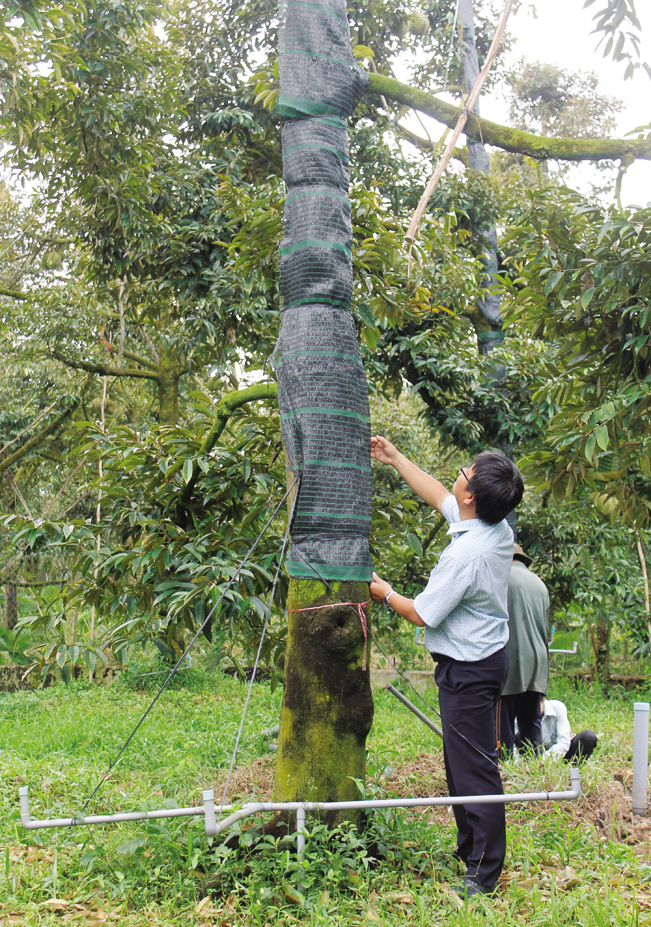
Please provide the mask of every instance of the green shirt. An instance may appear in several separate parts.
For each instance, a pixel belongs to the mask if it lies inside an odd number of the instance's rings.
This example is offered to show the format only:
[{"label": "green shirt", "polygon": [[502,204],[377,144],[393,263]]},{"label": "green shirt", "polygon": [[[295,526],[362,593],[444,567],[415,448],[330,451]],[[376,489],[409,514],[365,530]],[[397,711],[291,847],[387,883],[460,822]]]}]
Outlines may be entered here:
[{"label": "green shirt", "polygon": [[549,596],[545,584],[520,561],[514,560],[511,567],[508,591],[509,637],[506,647],[509,660],[509,672],[502,695],[513,695],[528,691],[547,693],[549,664],[547,636],[549,609]]}]

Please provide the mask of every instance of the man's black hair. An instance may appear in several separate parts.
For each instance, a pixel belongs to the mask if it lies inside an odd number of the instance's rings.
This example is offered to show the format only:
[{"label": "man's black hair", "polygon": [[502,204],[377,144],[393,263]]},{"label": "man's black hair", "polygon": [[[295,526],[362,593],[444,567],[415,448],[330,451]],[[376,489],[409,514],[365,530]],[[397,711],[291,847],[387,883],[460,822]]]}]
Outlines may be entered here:
[{"label": "man's black hair", "polygon": [[497,524],[509,514],[521,501],[524,490],[524,483],[520,472],[516,465],[502,453],[494,451],[484,451],[477,456],[473,462],[473,474],[468,486],[474,497],[476,516],[490,524]]}]

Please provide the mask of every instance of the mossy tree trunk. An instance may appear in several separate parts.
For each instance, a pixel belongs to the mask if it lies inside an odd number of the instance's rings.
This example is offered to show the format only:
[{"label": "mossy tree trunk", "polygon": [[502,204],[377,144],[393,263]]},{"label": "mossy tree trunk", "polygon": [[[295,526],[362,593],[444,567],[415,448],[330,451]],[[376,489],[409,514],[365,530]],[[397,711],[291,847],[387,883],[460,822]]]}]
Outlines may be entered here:
[{"label": "mossy tree trunk", "polygon": [[160,424],[175,425],[179,417],[179,385],[180,371],[173,358],[166,358],[166,363],[161,365],[157,382],[158,400],[159,409],[158,416]]},{"label": "mossy tree trunk", "polygon": [[590,630],[591,638],[595,660],[595,678],[604,686],[606,686],[610,670],[610,659],[609,648],[610,626],[604,618],[603,614],[599,614],[597,621]]},{"label": "mossy tree trunk", "polygon": [[[288,600],[288,634],[274,793],[275,801],[319,801],[356,800],[359,796],[355,780],[365,780],[366,758],[366,739],[372,725],[373,707],[368,660],[364,661],[365,639],[358,611],[341,602],[364,602],[368,600],[368,585],[363,582],[332,582],[332,591],[319,581],[291,579]],[[324,817],[330,827],[345,818],[359,820],[359,813],[331,812]]]}]

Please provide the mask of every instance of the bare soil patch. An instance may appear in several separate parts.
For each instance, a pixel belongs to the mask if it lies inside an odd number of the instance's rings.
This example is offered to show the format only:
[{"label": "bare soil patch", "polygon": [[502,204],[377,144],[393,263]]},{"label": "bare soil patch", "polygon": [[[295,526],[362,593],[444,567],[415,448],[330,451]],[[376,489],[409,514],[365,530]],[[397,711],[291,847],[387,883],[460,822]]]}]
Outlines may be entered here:
[{"label": "bare soil patch", "polygon": [[[275,769],[275,756],[268,755],[257,759],[248,766],[236,766],[230,781],[227,798],[228,803],[245,799],[251,799],[259,801],[266,801],[271,800],[273,788],[273,781]],[[221,800],[227,777],[228,771],[223,770],[213,786],[216,800]]]}]

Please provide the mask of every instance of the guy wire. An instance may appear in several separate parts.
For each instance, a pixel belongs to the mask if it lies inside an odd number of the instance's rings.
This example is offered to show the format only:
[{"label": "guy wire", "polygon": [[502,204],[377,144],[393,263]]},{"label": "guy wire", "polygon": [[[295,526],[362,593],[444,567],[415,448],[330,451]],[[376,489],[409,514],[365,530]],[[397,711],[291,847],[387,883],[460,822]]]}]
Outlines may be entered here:
[{"label": "guy wire", "polygon": [[234,766],[236,762],[240,740],[261,653],[262,647],[265,637],[271,612],[280,571],[283,561],[290,530],[299,494],[298,490],[294,497],[275,574],[269,601],[266,611],[265,619],[253,668],[234,748],[230,766],[223,793],[222,800],[220,804],[218,823],[220,823]]},{"label": "guy wire", "polygon": [[[184,652],[170,672],[147,708],[129,735],[127,739],[90,796],[82,807],[82,815],[124,753],[137,732],[152,710],[174,676],[226,594],[232,586],[243,568],[276,516],[278,512],[291,492],[299,481],[299,477],[296,477],[293,483],[287,490],[263,528],[248,551],[219,597],[217,601],[197,631]],[[288,522],[288,531],[291,524],[291,516]]]}]

